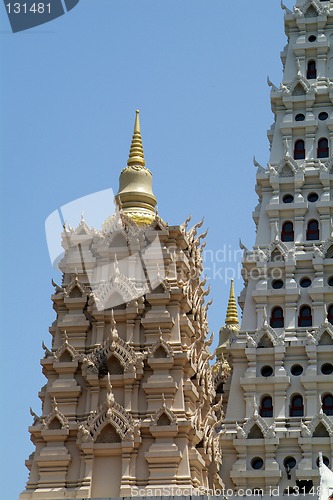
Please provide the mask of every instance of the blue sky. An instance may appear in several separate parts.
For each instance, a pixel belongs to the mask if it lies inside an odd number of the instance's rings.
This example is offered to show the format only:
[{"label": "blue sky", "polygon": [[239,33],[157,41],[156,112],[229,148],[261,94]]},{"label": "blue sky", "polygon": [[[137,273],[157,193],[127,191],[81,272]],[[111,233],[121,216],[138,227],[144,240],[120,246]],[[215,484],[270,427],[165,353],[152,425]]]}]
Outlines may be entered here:
[{"label": "blue sky", "polygon": [[[0,5],[1,76],[0,81],[1,135],[2,285],[2,422],[4,451],[2,458],[2,499],[15,500],[24,487],[28,475],[23,462],[33,450],[27,429],[31,422],[29,405],[39,414],[42,407],[36,393],[45,382],[38,360],[43,356],[41,340],[50,346],[48,329],[55,317],[50,298],[52,292],[51,279],[60,280],[49,259],[45,236],[44,223],[49,214],[66,203],[94,192],[110,188],[117,192],[119,172],[126,164],[136,108],[140,109],[141,125],[147,166],[153,171],[153,185],[161,217],[172,225],[181,223],[191,213],[195,222],[205,216],[205,228],[209,228],[206,247],[215,256],[206,260],[206,271],[212,286],[209,322],[211,330],[217,333],[224,320],[229,286],[225,268],[237,269],[237,262],[216,262],[216,254],[221,259],[223,250],[237,251],[239,236],[248,247],[254,243],[255,229],[251,214],[257,202],[254,188],[256,171],[252,163],[253,154],[262,165],[270,159],[266,132],[273,122],[266,76],[278,85],[281,80],[283,68],[278,55],[286,43],[280,0],[239,0],[233,3],[222,0],[80,0],[79,4],[69,13],[39,28],[15,34],[11,33],[4,6]],[[242,291],[242,281],[236,277],[236,292]]]}]

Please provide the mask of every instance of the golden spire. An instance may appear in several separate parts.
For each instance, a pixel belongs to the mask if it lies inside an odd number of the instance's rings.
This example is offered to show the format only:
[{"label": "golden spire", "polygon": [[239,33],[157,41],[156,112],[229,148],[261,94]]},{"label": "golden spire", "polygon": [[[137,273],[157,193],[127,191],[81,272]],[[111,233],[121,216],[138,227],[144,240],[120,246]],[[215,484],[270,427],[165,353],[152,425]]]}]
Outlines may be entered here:
[{"label": "golden spire", "polygon": [[128,166],[133,165],[138,165],[145,166],[144,153],[143,149],[141,133],[140,129],[139,110],[136,110],[136,114],[134,127],[134,131],[131,144],[129,156],[127,163]]},{"label": "golden spire", "polygon": [[124,213],[139,225],[147,225],[152,223],[156,216],[155,211],[155,207],[157,202],[152,190],[152,174],[149,169],[145,166],[145,162],[141,134],[139,116],[139,112],[137,109],[135,119],[134,130],[127,165],[121,172],[119,180],[119,190],[116,196],[116,200],[121,207]]},{"label": "golden spire", "polygon": [[226,325],[238,325],[239,323],[237,308],[234,289],[234,282],[235,281],[231,280],[230,288],[230,292],[227,310],[226,317],[225,321]]}]

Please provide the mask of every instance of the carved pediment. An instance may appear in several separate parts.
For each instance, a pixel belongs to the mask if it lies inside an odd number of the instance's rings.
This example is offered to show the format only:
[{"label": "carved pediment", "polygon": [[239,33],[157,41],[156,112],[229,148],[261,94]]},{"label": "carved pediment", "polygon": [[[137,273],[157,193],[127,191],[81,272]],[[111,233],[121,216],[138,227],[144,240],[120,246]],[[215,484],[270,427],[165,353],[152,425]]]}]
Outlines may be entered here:
[{"label": "carved pediment", "polygon": [[177,418],[173,411],[166,406],[166,401],[163,393],[162,398],[163,403],[161,407],[152,415],[151,419],[152,425],[156,426],[175,425],[177,421]]},{"label": "carved pediment", "polygon": [[297,7],[295,6],[294,8],[294,12],[297,17],[303,17],[307,18],[320,16],[321,15],[325,15],[329,13],[329,5],[323,5],[323,3],[318,0],[306,0],[302,5]]},{"label": "carved pediment", "polygon": [[[276,330],[266,323],[262,328],[256,330],[254,336],[247,334],[247,338],[248,346],[253,347],[259,347],[261,342],[263,347],[268,347],[271,341],[272,347],[284,345],[284,332],[279,333],[278,334]],[[265,344],[264,339],[268,339],[269,342]]]},{"label": "carved pediment", "polygon": [[[288,84],[281,84],[280,89],[283,95],[290,96],[290,95],[297,96],[304,96],[307,94],[311,94],[315,95],[317,91],[315,84],[309,84],[308,80],[302,75],[299,72],[292,82]],[[291,158],[288,159],[291,160]]]},{"label": "carved pediment", "polygon": [[274,438],[276,434],[275,433],[275,427],[273,423],[270,427],[267,423],[265,419],[256,413],[250,418],[246,419],[245,423],[238,429],[237,427],[237,437],[246,437],[251,439],[251,431],[254,432],[254,427],[260,430],[263,438]]},{"label": "carved pediment", "polygon": [[143,355],[139,353],[136,353],[129,343],[120,338],[116,329],[116,322],[115,322],[112,313],[111,320],[111,332],[107,339],[91,353],[83,358],[83,362],[90,371],[104,375],[109,371],[107,363],[109,359],[113,356],[119,361],[124,373],[134,372],[143,366]]},{"label": "carved pediment", "polygon": [[55,352],[54,357],[56,361],[67,361],[69,362],[79,358],[79,354],[75,349],[74,347],[69,344],[68,337],[66,331],[64,331],[63,338],[63,342],[59,349]]},{"label": "carved pediment", "polygon": [[277,235],[264,252],[266,261],[275,260],[277,261],[282,260],[289,260],[294,258],[295,252],[295,247],[289,248],[282,242]]},{"label": "carved pediment", "polygon": [[316,345],[320,344],[323,339],[327,337],[328,340],[325,344],[323,341],[323,345],[329,344],[333,343],[333,325],[326,320],[324,323],[319,326],[313,335],[314,340]]},{"label": "carved pediment", "polygon": [[317,247],[316,248],[315,244],[313,249],[315,258],[317,256],[323,258],[333,258],[333,233],[331,233],[331,234],[324,243],[323,243]]},{"label": "carved pediment", "polygon": [[[139,441],[140,437],[140,423],[135,421],[129,412],[116,402],[112,391],[112,387],[109,378],[108,392],[106,400],[103,404],[98,407],[96,411],[90,413],[86,421],[79,427],[79,439],[83,442],[93,441],[96,443],[101,443],[106,442],[105,439],[113,439],[113,442],[119,442],[124,440],[129,441]],[[105,429],[104,436],[103,436],[103,429]],[[119,441],[116,439],[119,435]]]},{"label": "carved pediment", "polygon": [[276,166],[277,173],[282,177],[291,177],[300,172],[304,172],[304,167],[303,165],[299,165],[296,160],[293,159],[288,152],[289,151],[286,151],[284,157],[280,160]]},{"label": "carved pediment", "polygon": [[65,287],[64,292],[65,297],[70,299],[75,298],[86,298],[87,296],[90,292],[91,291],[86,288],[86,286],[82,284],[79,280],[78,276],[77,274],[67,287]]},{"label": "carved pediment", "polygon": [[102,282],[98,287],[93,290],[93,296],[98,310],[108,309],[108,308],[117,306],[122,304],[126,304],[139,297],[144,295],[149,291],[148,284],[143,287],[138,287],[126,276],[121,273],[115,265],[115,272]]},{"label": "carved pediment", "polygon": [[173,357],[173,351],[172,347],[169,342],[165,341],[163,338],[161,330],[160,331],[160,335],[159,339],[155,342],[155,344],[148,349],[148,356],[155,358],[164,358]]},{"label": "carved pediment", "polygon": [[[321,411],[317,415],[313,417],[311,421],[307,424],[302,422],[301,429],[301,435],[304,437],[325,437],[325,430],[330,437],[333,437],[333,423],[327,415]],[[316,436],[315,434],[319,434]]]},{"label": "carved pediment", "polygon": [[43,420],[43,425],[44,429],[49,430],[68,429],[69,427],[69,422],[68,420],[63,413],[59,411],[55,398],[54,397],[53,404],[53,409],[49,415]]}]

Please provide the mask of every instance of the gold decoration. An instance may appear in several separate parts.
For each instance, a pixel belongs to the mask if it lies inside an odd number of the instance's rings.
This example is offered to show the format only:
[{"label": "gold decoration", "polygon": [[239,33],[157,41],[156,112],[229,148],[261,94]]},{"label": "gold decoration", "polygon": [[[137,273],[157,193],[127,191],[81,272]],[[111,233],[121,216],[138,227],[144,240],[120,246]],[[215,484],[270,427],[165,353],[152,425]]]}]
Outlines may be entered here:
[{"label": "gold decoration", "polygon": [[230,292],[227,311],[226,315],[226,319],[225,321],[226,325],[239,325],[239,321],[237,308],[234,289],[234,281],[232,280],[231,279]]}]

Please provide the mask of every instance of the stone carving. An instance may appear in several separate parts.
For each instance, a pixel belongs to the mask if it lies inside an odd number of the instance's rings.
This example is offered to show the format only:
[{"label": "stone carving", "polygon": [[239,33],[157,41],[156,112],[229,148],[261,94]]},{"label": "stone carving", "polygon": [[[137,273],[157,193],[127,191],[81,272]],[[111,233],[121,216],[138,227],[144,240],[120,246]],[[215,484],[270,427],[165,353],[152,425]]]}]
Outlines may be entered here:
[{"label": "stone carving", "polygon": [[69,344],[68,337],[66,331],[64,331],[63,336],[63,342],[62,344],[59,348],[54,355],[55,361],[60,361],[63,354],[67,352],[71,356],[72,360],[72,361],[79,358],[80,356],[78,352],[76,351],[74,347]]},{"label": "stone carving", "polygon": [[43,426],[46,430],[50,428],[50,424],[56,419],[58,420],[60,425],[62,429],[68,429],[69,427],[69,422],[67,418],[65,416],[58,408],[57,403],[55,398],[53,398],[53,409],[49,415],[45,418],[43,422]]},{"label": "stone carving", "polygon": [[311,419],[311,420],[306,426],[308,430],[308,434],[305,430],[302,430],[302,436],[304,432],[304,437],[312,436],[315,431],[317,427],[320,423],[325,427],[330,437],[333,437],[333,424],[331,420],[326,414],[322,412],[318,412],[318,414]]},{"label": "stone carving", "polygon": [[148,356],[155,357],[159,357],[155,354],[160,351],[160,349],[164,350],[165,355],[162,357],[173,357],[173,351],[172,347],[169,342],[165,341],[163,338],[162,332],[160,328],[159,327],[159,331],[160,335],[159,338],[148,350]]},{"label": "stone carving", "polygon": [[165,419],[170,421],[167,425],[175,425],[177,422],[177,418],[173,411],[166,406],[166,402],[164,394],[162,394],[162,405],[151,417],[151,421],[153,426],[162,425],[159,422],[160,418],[165,415],[167,418]]},{"label": "stone carving", "polygon": [[[86,421],[81,424],[80,433],[80,437],[85,443],[91,439],[95,441],[105,425],[109,423],[113,426],[120,437],[123,440],[133,441],[139,439],[140,436],[139,423],[134,420],[130,413],[126,411],[123,407],[116,402],[112,389],[110,378],[108,375],[108,389],[106,401],[98,407],[96,411],[91,412]],[[90,434],[91,438],[87,435]]]},{"label": "stone carving", "polygon": [[132,372],[143,367],[143,355],[140,353],[136,353],[132,347],[129,344],[119,337],[116,326],[112,310],[111,316],[110,335],[104,340],[102,344],[98,347],[90,354],[82,357],[82,361],[85,367],[90,371],[94,373],[101,373],[108,370],[105,365],[109,357],[113,354],[116,356],[123,368],[124,372]]}]

